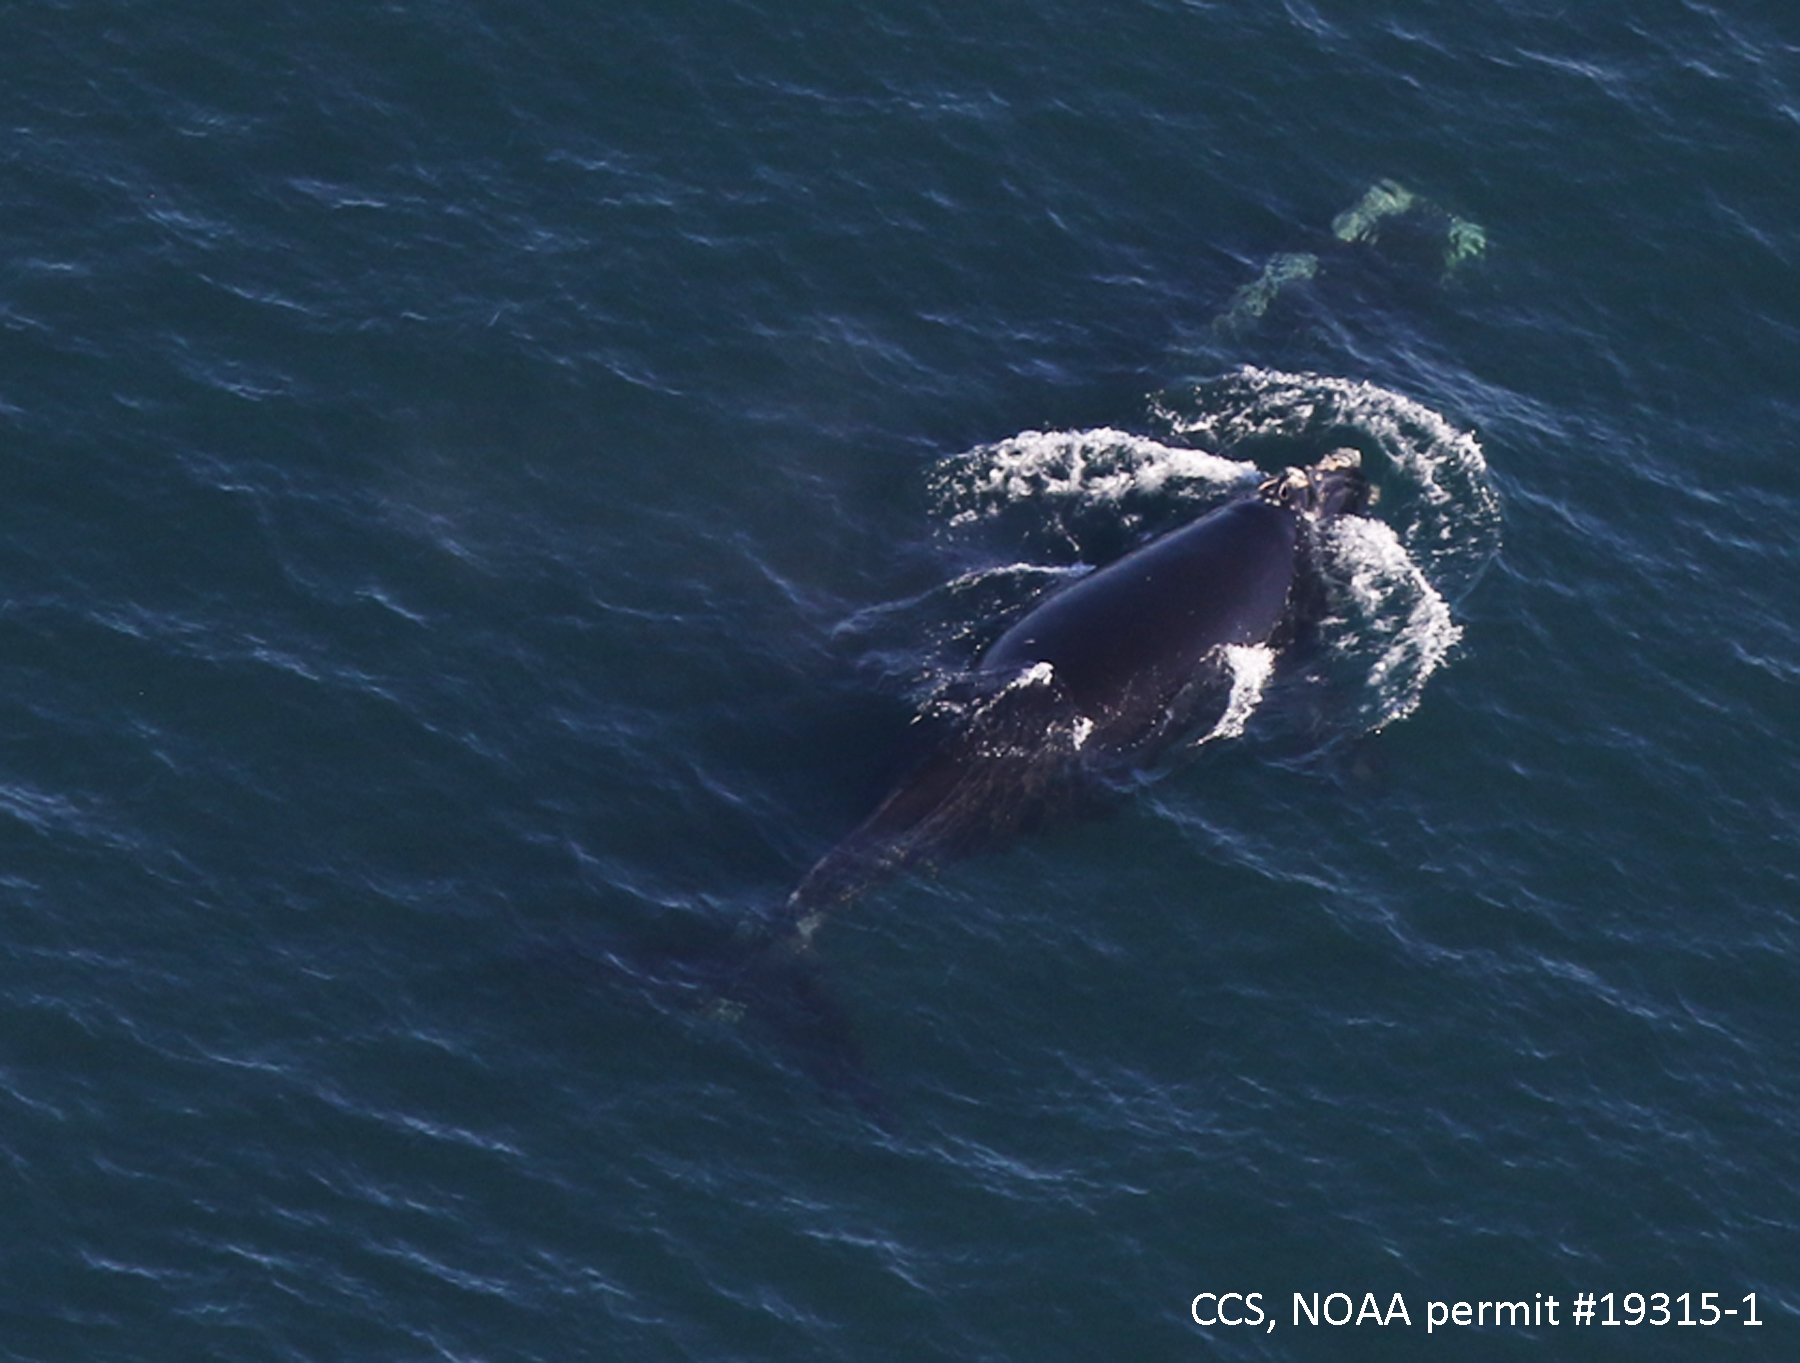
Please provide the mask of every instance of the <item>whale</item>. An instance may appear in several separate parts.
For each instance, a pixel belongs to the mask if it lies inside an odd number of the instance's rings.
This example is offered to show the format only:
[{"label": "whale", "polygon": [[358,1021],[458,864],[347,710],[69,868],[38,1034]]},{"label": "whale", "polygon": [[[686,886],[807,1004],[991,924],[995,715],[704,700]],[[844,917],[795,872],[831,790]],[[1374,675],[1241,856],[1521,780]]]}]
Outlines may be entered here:
[{"label": "whale", "polygon": [[1216,726],[1230,706],[1236,674],[1233,650],[1267,646],[1279,653],[1297,638],[1315,596],[1308,547],[1319,523],[1364,512],[1374,495],[1356,450],[1343,447],[1307,467],[1289,467],[1243,495],[1049,594],[1003,632],[982,654],[972,671],[916,720],[940,733],[867,817],[808,871],[788,899],[775,936],[778,949],[805,954],[826,918],[884,879],[991,847],[1082,802],[1084,796],[1153,765],[1181,740]]},{"label": "whale", "polygon": [[1232,709],[1241,649],[1280,653],[1295,643],[1319,601],[1310,547],[1322,522],[1364,512],[1375,497],[1356,450],[1343,447],[1307,466],[1287,468],[1225,504],[1044,596],[999,635],[969,670],[916,716],[923,752],[865,818],[806,872],[778,913],[740,927],[738,962],[715,996],[713,1015],[732,1022],[752,1013],[802,1047],[813,1075],[872,1110],[879,1105],[844,1010],[818,967],[816,941],[822,925],[876,884],[992,848],[1071,811],[1151,768],[1184,741],[1215,731]]}]

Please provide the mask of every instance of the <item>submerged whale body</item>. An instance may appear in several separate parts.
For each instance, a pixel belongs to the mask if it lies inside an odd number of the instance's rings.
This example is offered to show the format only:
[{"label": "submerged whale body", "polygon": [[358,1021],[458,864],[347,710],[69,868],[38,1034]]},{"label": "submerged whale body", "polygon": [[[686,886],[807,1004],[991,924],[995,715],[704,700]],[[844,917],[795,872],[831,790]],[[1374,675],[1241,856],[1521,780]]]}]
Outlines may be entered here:
[{"label": "submerged whale body", "polygon": [[919,718],[942,734],[866,820],[808,871],[786,904],[766,949],[804,954],[827,913],[892,875],[979,851],[1076,804],[1110,780],[1154,762],[1178,741],[1219,723],[1232,701],[1234,649],[1287,643],[1301,614],[1308,523],[1363,510],[1371,496],[1356,451],[1344,449],[1307,468],[1290,468],[1241,497],[1049,595],[995,640],[970,674]]},{"label": "submerged whale body", "polygon": [[729,1022],[749,1015],[784,1039],[812,1076],[880,1118],[886,1111],[865,1067],[849,1019],[820,968],[812,940],[829,913],[884,880],[989,848],[1080,804],[1197,735],[1224,732],[1236,700],[1236,651],[1289,645],[1308,613],[1308,549],[1312,525],[1331,517],[1361,512],[1373,497],[1356,451],[1341,448],[1308,468],[1289,468],[1242,496],[1048,595],[994,641],[967,676],[945,691],[917,719],[930,738],[924,753],[865,820],[809,870],[776,916],[742,926],[730,960],[690,961],[663,982],[712,998],[707,1012]]}]

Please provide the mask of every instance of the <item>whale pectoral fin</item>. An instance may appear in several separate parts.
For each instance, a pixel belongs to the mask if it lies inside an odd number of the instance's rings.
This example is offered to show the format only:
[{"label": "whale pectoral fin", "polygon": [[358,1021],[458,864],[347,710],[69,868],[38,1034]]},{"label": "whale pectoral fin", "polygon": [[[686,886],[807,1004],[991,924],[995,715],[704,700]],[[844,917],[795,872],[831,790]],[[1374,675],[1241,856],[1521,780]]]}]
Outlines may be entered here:
[{"label": "whale pectoral fin", "polygon": [[1320,262],[1316,254],[1303,253],[1279,253],[1271,257],[1256,280],[1237,289],[1212,324],[1214,333],[1230,339],[1250,330],[1254,323],[1263,317],[1282,294],[1291,288],[1312,279],[1318,274]]},{"label": "whale pectoral fin", "polygon": [[1331,229],[1337,238],[1346,243],[1374,240],[1383,219],[1404,214],[1413,208],[1417,198],[1412,191],[1392,179],[1381,179],[1370,186],[1356,203],[1334,217]]}]

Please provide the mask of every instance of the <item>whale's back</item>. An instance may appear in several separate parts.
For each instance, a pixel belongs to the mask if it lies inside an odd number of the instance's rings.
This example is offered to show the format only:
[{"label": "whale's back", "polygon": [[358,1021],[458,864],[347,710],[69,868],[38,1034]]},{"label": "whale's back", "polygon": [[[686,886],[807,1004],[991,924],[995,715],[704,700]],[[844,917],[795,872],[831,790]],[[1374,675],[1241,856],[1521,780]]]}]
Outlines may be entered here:
[{"label": "whale's back", "polygon": [[1169,695],[1195,676],[1209,653],[1220,646],[1264,643],[1272,636],[1286,609],[1296,563],[1297,518],[1290,509],[1254,498],[1236,501],[1150,543],[1045,600],[1000,637],[982,659],[981,670],[995,675],[1016,673],[1040,663],[1049,663],[1066,694],[1097,723],[1166,702]]}]

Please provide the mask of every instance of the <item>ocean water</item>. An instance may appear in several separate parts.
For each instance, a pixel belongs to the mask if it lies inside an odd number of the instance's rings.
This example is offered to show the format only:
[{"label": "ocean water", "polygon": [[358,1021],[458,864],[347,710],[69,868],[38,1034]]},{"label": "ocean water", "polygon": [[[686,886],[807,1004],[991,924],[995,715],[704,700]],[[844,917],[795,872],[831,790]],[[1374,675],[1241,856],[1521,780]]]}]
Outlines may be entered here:
[{"label": "ocean water", "polygon": [[[9,7],[0,201],[0,1360],[1791,1359],[1800,1299],[1800,554],[1800,177],[1800,21],[1760,3],[1006,3],[143,5]],[[818,936],[882,1111],[834,1093],[778,1035],[662,985],[638,952],[720,942],[769,913],[882,792],[917,708],[1035,595],[1276,468],[1349,443],[1383,488],[1374,520],[1331,528],[1324,648],[1300,677],[1242,657],[1238,708],[1108,811],[871,891]],[[1259,1293],[1256,1325],[1198,1324],[1198,1294]],[[1526,1301],[1533,1319],[1455,1324],[1452,1306]]]}]

